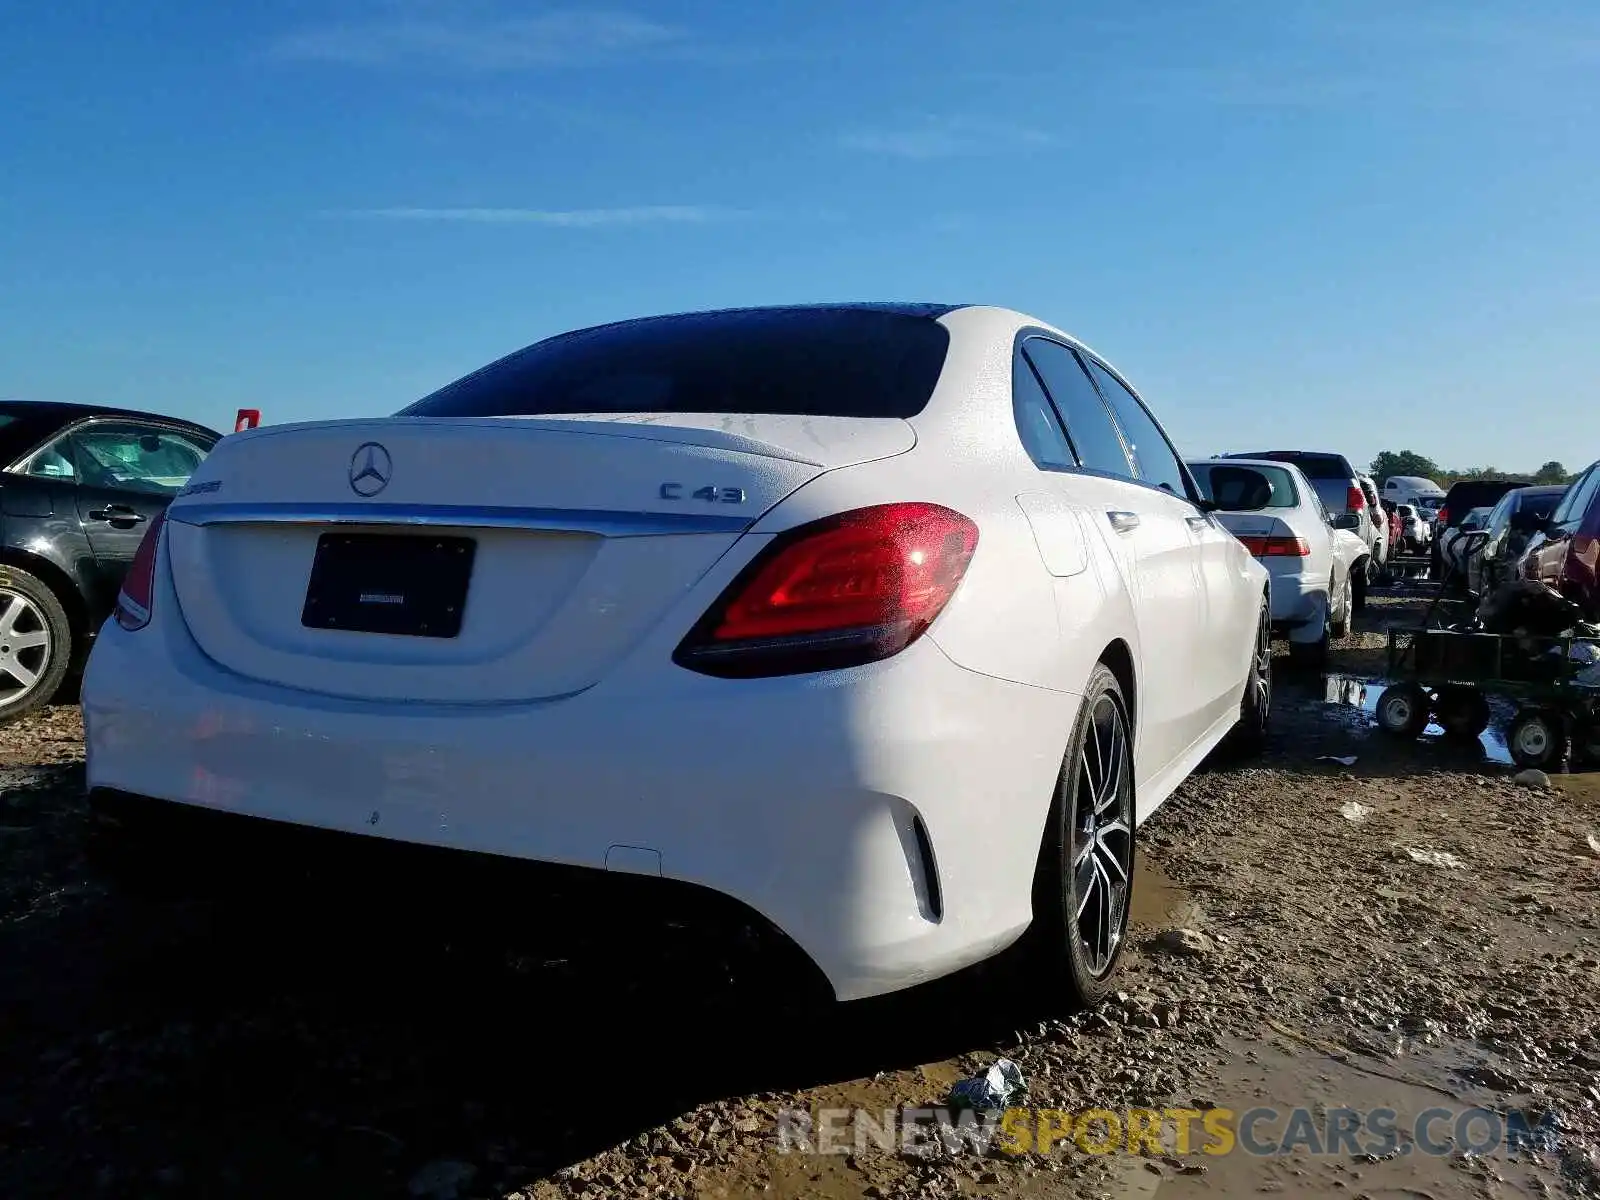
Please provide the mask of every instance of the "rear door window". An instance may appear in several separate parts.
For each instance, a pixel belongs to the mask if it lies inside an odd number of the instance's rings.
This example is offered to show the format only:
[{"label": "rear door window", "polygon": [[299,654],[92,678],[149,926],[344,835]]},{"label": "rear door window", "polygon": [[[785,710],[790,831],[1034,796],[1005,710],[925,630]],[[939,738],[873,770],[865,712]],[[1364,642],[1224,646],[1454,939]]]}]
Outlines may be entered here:
[{"label": "rear door window", "polygon": [[1086,359],[1090,372],[1110,406],[1125,437],[1138,475],[1141,480],[1166,490],[1181,498],[1190,499],[1189,488],[1179,460],[1162,430],[1136,396],[1096,360]]},{"label": "rear door window", "polygon": [[1067,434],[1082,468],[1127,479],[1135,478],[1120,436],[1109,410],[1074,352],[1062,344],[1042,338],[1029,338],[1024,343],[1024,354],[1036,369],[1066,428]]},{"label": "rear door window", "polygon": [[1014,414],[1020,438],[1033,461],[1043,469],[1074,469],[1078,464],[1053,407],[1029,362],[1019,353],[1013,359],[1013,390]]},{"label": "rear door window", "polygon": [[931,317],[862,308],[746,309],[650,318],[564,334],[542,341],[478,370],[400,411],[401,416],[482,417],[596,413],[745,413],[781,415],[908,418],[924,410],[942,371],[950,341],[946,329]]}]

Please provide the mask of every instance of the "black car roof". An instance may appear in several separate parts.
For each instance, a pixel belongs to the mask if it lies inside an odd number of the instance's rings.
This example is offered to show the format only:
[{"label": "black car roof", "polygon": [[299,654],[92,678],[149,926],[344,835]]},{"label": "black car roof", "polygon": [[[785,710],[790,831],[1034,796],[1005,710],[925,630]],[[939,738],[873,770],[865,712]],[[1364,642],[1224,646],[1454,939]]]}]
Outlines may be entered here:
[{"label": "black car roof", "polygon": [[217,432],[197,422],[156,412],[103,405],[56,401],[0,400],[0,413],[39,418],[63,425],[90,417],[122,417],[161,421],[206,431],[220,437]]}]

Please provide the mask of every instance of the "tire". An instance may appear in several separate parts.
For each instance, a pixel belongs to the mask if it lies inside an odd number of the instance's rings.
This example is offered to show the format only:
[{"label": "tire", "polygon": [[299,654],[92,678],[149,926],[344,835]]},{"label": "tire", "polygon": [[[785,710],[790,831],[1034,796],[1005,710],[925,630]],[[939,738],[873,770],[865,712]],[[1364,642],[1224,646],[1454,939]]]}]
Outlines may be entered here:
[{"label": "tire", "polygon": [[1352,581],[1352,605],[1350,611],[1354,613],[1364,612],[1366,606],[1369,587],[1378,579],[1387,577],[1388,567],[1374,568],[1374,559],[1368,559],[1365,570],[1356,575]]},{"label": "tire", "polygon": [[1513,761],[1522,769],[1532,768],[1548,772],[1557,771],[1567,758],[1569,737],[1564,720],[1560,714],[1548,709],[1528,708],[1518,713],[1508,730],[1507,743]]},{"label": "tire", "polygon": [[1456,685],[1439,688],[1434,707],[1436,718],[1448,738],[1465,742],[1475,742],[1490,724],[1491,712],[1486,699],[1476,688]]},{"label": "tire", "polygon": [[48,585],[27,571],[11,566],[0,566],[0,724],[15,721],[49,702],[58,691],[72,663],[75,648],[71,624],[60,600]]},{"label": "tire", "polygon": [[1421,687],[1413,683],[1402,683],[1389,686],[1380,696],[1374,713],[1380,728],[1391,735],[1413,741],[1422,734],[1428,724],[1430,712],[1429,698]]},{"label": "tire", "polygon": [[1037,1002],[1041,993],[1053,1009],[1077,1010],[1097,1005],[1112,991],[1120,963],[1132,899],[1135,855],[1132,732],[1120,684],[1104,664],[1097,664],[1084,691],[1082,705],[1059,776],[1033,886],[1034,919],[1021,945],[1030,1000]]},{"label": "tire", "polygon": [[[1328,626],[1328,636],[1332,639],[1343,639],[1349,635],[1353,601],[1353,581],[1348,575],[1338,596],[1337,612],[1330,611]],[[1330,606],[1332,603],[1332,595],[1330,587]]]},{"label": "tire", "polygon": [[1272,691],[1271,662],[1271,625],[1269,604],[1263,601],[1255,640],[1252,644],[1252,659],[1241,700],[1239,720],[1229,737],[1228,750],[1239,759],[1259,757],[1265,751],[1270,723]]}]

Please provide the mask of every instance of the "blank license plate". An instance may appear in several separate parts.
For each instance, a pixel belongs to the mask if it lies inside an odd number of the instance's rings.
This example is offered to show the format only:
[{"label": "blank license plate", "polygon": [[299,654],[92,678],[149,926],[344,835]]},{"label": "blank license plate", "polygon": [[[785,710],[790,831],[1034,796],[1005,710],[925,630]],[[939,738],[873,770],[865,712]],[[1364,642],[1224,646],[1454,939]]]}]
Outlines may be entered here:
[{"label": "blank license plate", "polygon": [[305,627],[420,637],[454,638],[459,635],[476,546],[471,538],[413,535],[324,533],[319,539],[301,618]]}]

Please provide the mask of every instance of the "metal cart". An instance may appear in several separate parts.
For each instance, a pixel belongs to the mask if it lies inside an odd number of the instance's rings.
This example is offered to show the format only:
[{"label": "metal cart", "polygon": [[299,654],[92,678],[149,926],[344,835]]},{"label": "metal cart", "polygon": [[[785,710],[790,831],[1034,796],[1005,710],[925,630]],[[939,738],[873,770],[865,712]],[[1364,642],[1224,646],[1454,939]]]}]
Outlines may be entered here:
[{"label": "metal cart", "polygon": [[1414,740],[1435,720],[1449,737],[1474,741],[1489,727],[1492,717],[1488,696],[1503,697],[1515,702],[1518,708],[1507,732],[1507,747],[1516,764],[1548,771],[1560,769],[1572,748],[1578,760],[1592,764],[1600,761],[1600,641],[1576,637],[1540,637],[1461,632],[1448,629],[1426,628],[1388,631],[1388,678],[1395,680],[1379,697],[1375,715],[1381,729],[1394,735]]}]

